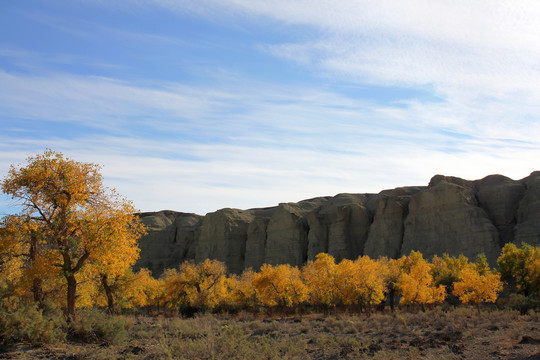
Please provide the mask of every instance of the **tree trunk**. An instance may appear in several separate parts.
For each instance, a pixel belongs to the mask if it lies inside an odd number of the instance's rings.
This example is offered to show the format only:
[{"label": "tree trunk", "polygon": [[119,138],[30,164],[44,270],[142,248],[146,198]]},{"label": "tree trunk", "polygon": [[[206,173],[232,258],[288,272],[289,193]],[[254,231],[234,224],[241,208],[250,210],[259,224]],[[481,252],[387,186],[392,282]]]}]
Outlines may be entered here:
[{"label": "tree trunk", "polygon": [[44,298],[43,287],[43,280],[40,278],[34,278],[33,280],[32,287],[33,297],[35,302],[38,303],[38,307],[41,308],[43,307]]},{"label": "tree trunk", "polygon": [[[87,251],[81,256],[74,267],[72,267],[73,262],[69,255],[68,251],[62,252],[64,261],[63,266],[63,272],[67,282],[67,295],[66,318],[67,322],[69,323],[75,320],[75,307],[76,299],[77,281],[75,275],[82,267],[85,262],[91,254]],[[66,245],[66,249],[68,248]]]},{"label": "tree trunk", "polygon": [[107,299],[108,309],[111,314],[115,313],[115,302],[114,300],[113,291],[111,287],[108,283],[108,279],[107,275],[103,274],[101,278],[101,281],[106,294]]},{"label": "tree trunk", "polygon": [[[34,277],[32,283],[32,289],[34,301],[37,302],[39,307],[42,307],[44,298],[43,289],[43,280],[39,277]],[[35,235],[31,235],[31,241],[29,254],[30,266],[33,266],[36,262],[39,250],[38,245],[38,240]]]},{"label": "tree trunk", "polygon": [[70,323],[75,320],[75,312],[76,292],[77,282],[75,277],[72,273],[71,275],[65,275],[67,282],[67,299],[66,316],[66,320]]},{"label": "tree trunk", "polygon": [[391,310],[392,314],[394,311],[394,302],[395,290],[392,288],[389,293],[389,298]]}]

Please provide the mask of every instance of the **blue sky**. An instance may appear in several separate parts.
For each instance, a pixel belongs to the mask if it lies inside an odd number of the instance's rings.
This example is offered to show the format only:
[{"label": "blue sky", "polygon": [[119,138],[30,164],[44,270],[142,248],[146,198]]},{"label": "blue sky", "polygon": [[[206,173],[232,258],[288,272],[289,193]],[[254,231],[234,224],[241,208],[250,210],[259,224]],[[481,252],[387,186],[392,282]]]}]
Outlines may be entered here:
[{"label": "blue sky", "polygon": [[[408,185],[425,185],[435,173],[477,179],[496,172],[519,180],[538,168],[540,154],[540,5],[535,1],[405,1],[239,0],[223,1],[143,0],[0,1],[0,174],[4,177],[9,167],[49,148],[79,160],[102,164],[105,184],[118,190],[144,212],[166,209],[203,214],[223,207],[250,208],[345,192],[361,193]],[[18,211],[14,202],[4,196],[0,197],[0,215]]]}]

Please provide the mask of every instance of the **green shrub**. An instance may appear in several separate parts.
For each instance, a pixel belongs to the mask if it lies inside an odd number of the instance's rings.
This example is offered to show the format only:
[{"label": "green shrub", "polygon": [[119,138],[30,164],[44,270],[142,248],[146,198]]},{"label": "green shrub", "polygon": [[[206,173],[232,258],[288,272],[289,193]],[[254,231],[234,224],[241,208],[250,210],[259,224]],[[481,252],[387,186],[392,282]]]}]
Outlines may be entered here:
[{"label": "green shrub", "polygon": [[129,338],[128,329],[130,325],[129,321],[125,317],[118,315],[110,315],[98,309],[86,309],[79,312],[77,317],[71,327],[71,336],[73,340],[84,342],[102,342],[111,345],[117,345],[125,343]]},{"label": "green shrub", "polygon": [[512,309],[520,311],[521,314],[525,314],[532,309],[536,309],[539,305],[539,301],[535,298],[513,293],[509,295],[508,300],[507,306]]},{"label": "green shrub", "polygon": [[66,336],[66,326],[63,315],[59,309],[45,305],[43,309],[39,309],[36,304],[30,303],[21,303],[16,306],[9,309],[4,308],[0,308],[0,342],[4,345],[21,342],[33,345],[39,345],[57,343],[65,340]]}]

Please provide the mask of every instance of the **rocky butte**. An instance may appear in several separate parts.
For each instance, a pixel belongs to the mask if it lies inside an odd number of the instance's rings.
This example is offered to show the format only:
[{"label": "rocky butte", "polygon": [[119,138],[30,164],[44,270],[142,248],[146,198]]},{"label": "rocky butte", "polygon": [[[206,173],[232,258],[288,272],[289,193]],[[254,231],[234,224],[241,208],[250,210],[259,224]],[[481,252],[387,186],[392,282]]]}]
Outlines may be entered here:
[{"label": "rocky butte", "polygon": [[338,261],[345,258],[353,259],[365,254],[373,258],[381,256],[396,258],[417,249],[427,258],[447,253],[452,256],[465,255],[473,261],[479,253],[485,254],[490,264],[494,265],[502,247],[510,241],[519,245],[523,242],[536,246],[540,246],[540,170],[521,180],[514,180],[501,175],[491,175],[479,180],[471,181],[455,177],[435,175],[427,186],[402,187],[373,194],[341,194],[331,197],[321,197],[293,203],[282,203],[275,207],[244,210],[225,208],[204,216],[170,211],[163,211],[141,214],[142,221],[148,228],[148,234],[140,239],[141,255],[136,267],[147,267],[158,277],[165,268],[176,267],[185,260],[203,261],[208,258],[223,261],[230,272],[238,273],[247,268],[258,269],[263,263],[300,266],[321,252],[329,253]]}]

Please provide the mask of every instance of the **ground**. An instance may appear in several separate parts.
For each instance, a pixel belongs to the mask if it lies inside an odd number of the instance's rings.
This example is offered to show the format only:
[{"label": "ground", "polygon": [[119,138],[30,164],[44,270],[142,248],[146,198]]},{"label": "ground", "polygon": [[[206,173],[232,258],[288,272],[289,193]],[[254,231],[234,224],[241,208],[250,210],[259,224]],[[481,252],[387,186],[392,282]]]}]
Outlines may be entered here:
[{"label": "ground", "polygon": [[540,314],[532,312],[524,315],[511,311],[485,310],[480,313],[470,307],[450,310],[436,309],[423,312],[412,312],[400,310],[393,313],[360,314],[341,312],[325,316],[321,314],[295,315],[277,315],[242,313],[235,315],[198,315],[193,318],[128,316],[129,330],[125,339],[116,340],[116,344],[101,343],[97,344],[65,343],[35,348],[22,344],[6,349],[0,355],[0,359],[169,359],[409,359],[529,359],[540,359]]}]

